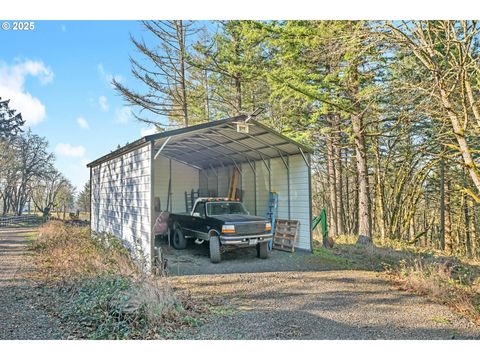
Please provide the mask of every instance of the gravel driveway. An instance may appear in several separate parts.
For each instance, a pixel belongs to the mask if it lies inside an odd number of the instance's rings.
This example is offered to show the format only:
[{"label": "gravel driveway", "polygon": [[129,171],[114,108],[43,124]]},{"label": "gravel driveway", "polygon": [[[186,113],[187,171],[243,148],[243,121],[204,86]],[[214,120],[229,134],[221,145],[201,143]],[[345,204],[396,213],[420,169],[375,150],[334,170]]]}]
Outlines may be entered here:
[{"label": "gravel driveway", "polygon": [[187,250],[179,251],[169,249],[165,251],[169,264],[168,268],[174,288],[189,294],[199,301],[207,298],[210,303],[213,299],[224,305],[217,315],[213,316],[202,325],[189,332],[181,334],[179,338],[210,339],[480,339],[480,328],[457,315],[445,306],[433,303],[424,298],[397,290],[384,280],[379,273],[349,269],[335,270],[335,265],[340,268],[342,264],[331,264],[309,253],[298,253],[292,254],[276,251],[266,260],[256,259],[254,250],[244,249],[228,253],[220,265],[211,264],[208,259],[208,248],[200,246],[190,246]]},{"label": "gravel driveway", "polygon": [[0,228],[0,339],[61,339],[67,337],[59,320],[49,315],[42,307],[42,295],[33,282],[26,277],[34,270],[27,246],[26,236],[36,229],[28,228],[22,228],[10,229]]}]

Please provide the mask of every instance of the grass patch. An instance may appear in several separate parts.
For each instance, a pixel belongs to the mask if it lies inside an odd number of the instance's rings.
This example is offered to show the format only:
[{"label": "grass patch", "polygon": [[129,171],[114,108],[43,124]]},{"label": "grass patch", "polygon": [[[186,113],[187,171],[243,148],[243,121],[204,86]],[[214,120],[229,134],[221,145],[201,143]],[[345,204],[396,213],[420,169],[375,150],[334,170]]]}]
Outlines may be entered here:
[{"label": "grass patch", "polygon": [[318,257],[320,258],[320,261],[324,262],[322,263],[327,263],[332,265],[336,265],[343,268],[343,267],[347,267],[348,268],[353,267],[354,263],[352,259],[344,257],[338,255],[334,252],[328,249],[321,247],[319,248],[314,249],[313,254]]},{"label": "grass patch", "polygon": [[26,239],[29,246],[31,249],[34,245],[35,240],[36,241],[38,235],[37,231],[32,231],[24,234],[25,238]]},{"label": "grass patch", "polygon": [[174,337],[177,331],[187,327],[198,326],[204,309],[187,298],[180,298],[174,293],[165,277],[153,276],[144,273],[132,259],[129,253],[115,237],[104,235],[92,237],[88,228],[73,226],[57,221],[51,221],[40,228],[37,239],[33,242],[32,247],[35,251],[38,270],[37,279],[47,285],[54,298],[52,306],[60,318],[75,328],[75,337],[91,339],[153,339]]},{"label": "grass patch", "polygon": [[428,319],[431,321],[440,324],[446,325],[450,325],[452,324],[451,320],[445,317],[441,316],[435,316]]},{"label": "grass patch", "polygon": [[229,305],[228,307],[224,306],[217,305],[217,306],[208,305],[207,308],[208,312],[213,315],[224,316],[229,316],[234,315],[236,311],[231,307]]}]

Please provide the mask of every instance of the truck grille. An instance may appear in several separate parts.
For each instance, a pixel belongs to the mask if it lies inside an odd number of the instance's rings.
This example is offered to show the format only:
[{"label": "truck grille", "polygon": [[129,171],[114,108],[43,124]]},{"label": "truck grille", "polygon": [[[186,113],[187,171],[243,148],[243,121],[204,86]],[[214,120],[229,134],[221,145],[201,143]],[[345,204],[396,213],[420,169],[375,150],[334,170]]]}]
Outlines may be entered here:
[{"label": "truck grille", "polygon": [[237,235],[245,235],[258,234],[262,234],[266,232],[265,227],[265,222],[253,222],[255,223],[250,223],[236,224],[235,227],[235,231]]}]

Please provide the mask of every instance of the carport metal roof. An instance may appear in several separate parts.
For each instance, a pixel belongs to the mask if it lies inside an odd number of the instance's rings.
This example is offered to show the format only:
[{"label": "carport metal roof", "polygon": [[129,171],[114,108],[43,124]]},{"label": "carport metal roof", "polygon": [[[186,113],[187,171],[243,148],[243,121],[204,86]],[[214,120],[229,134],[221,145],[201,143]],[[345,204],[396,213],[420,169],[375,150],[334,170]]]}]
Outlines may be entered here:
[{"label": "carport metal roof", "polygon": [[[160,154],[166,157],[199,169],[206,169],[232,165],[238,168],[238,164],[249,163],[251,167],[253,161],[263,161],[268,168],[267,159],[280,158],[287,167],[286,158],[291,155],[301,154],[308,166],[309,163],[306,154],[313,152],[310,148],[291,139],[264,125],[242,114],[242,116],[224,119],[146,136],[88,164],[87,167],[93,167],[152,141],[154,145],[155,158]],[[240,131],[247,123],[248,131]]]}]

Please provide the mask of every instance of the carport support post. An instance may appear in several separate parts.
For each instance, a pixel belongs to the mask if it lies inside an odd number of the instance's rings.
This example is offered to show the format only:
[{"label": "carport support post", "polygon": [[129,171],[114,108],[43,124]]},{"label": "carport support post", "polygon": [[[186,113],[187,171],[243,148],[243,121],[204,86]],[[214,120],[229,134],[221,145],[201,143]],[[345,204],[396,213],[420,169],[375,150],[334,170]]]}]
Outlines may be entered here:
[{"label": "carport support post", "polygon": [[172,187],[172,181],[171,183],[172,175],[172,161],[173,160],[169,159],[169,184],[167,196],[167,202],[169,205],[170,209],[167,209],[167,211],[172,212],[172,202],[173,204],[171,185]]},{"label": "carport support post", "polygon": [[[257,214],[257,193],[256,170],[256,165],[255,161],[251,162],[248,158],[247,160],[253,175],[254,189],[253,194],[254,192],[254,212],[256,216]],[[243,191],[243,187],[242,185],[242,189]]]},{"label": "carport support post", "polygon": [[287,187],[288,205],[288,219],[291,220],[291,207],[290,188],[290,175],[289,160],[289,156],[286,156],[287,172]]},{"label": "carport support post", "polygon": [[267,167],[268,173],[268,182],[269,188],[269,192],[270,194],[272,190],[271,185],[271,159],[268,159],[268,169]]},{"label": "carport support post", "polygon": [[257,215],[257,181],[256,176],[257,178],[256,171],[256,162],[253,162],[253,167],[252,169],[254,173],[253,175],[254,185],[254,201],[255,211],[255,215]]}]

